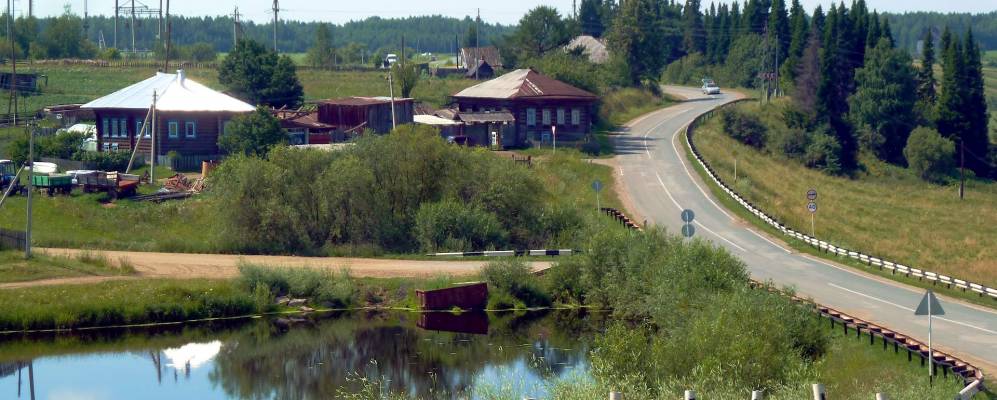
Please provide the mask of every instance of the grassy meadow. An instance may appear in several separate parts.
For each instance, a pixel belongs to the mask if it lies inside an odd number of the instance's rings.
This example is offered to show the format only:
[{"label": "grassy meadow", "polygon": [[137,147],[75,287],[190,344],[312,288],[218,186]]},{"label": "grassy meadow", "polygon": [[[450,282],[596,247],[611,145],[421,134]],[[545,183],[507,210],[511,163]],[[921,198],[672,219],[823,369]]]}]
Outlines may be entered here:
[{"label": "grassy meadow", "polygon": [[48,255],[36,252],[30,260],[25,260],[21,250],[0,251],[0,283],[26,282],[43,279],[94,276],[115,276],[128,275],[136,272],[128,259],[112,260],[99,253],[87,253],[75,258]]},{"label": "grassy meadow", "polygon": [[[734,182],[734,155],[736,151],[738,179],[734,186],[746,198],[796,230],[809,233],[811,226],[805,193],[812,187],[819,191],[816,236],[836,244],[924,269],[938,272],[992,286],[997,284],[997,212],[997,183],[980,180],[968,180],[966,188],[966,200],[958,201],[958,185],[934,185],[920,180],[907,170],[877,161],[868,156],[861,159],[866,168],[854,179],[829,176],[778,156],[771,156],[739,143],[722,132],[721,120],[715,118],[697,130],[694,139],[702,154],[726,182]],[[758,104],[743,105],[748,112],[758,112]],[[763,121],[772,116],[761,112]]]}]

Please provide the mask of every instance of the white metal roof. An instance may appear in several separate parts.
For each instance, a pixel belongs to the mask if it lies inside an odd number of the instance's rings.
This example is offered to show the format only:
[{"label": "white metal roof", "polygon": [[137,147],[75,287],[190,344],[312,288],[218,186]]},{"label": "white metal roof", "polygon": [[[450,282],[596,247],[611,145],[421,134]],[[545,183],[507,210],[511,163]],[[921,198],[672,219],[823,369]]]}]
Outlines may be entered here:
[{"label": "white metal roof", "polygon": [[530,69],[518,69],[491,80],[465,89],[456,94],[457,97],[494,98],[510,98],[516,95],[522,86]]},{"label": "white metal roof", "polygon": [[199,112],[250,112],[254,110],[253,106],[223,93],[211,89],[197,82],[185,77],[184,71],[180,70],[177,74],[158,73],[154,76],[83,105],[81,109],[132,109],[143,110],[151,108],[154,92],[157,96],[156,109],[160,111]]},{"label": "white metal roof", "polygon": [[447,119],[432,115],[414,115],[413,118],[414,122],[418,124],[430,125],[439,126],[445,126],[460,125],[460,122]]}]

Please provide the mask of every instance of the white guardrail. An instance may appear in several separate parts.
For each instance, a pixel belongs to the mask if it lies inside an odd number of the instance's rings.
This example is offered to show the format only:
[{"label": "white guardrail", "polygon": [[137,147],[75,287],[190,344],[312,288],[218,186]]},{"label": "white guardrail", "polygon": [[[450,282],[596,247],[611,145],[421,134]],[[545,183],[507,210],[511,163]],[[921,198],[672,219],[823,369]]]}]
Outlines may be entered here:
[{"label": "white guardrail", "polygon": [[693,131],[697,125],[713,116],[722,109],[744,101],[752,101],[749,99],[742,99],[724,105],[707,113],[700,115],[686,127],[686,143],[694,157],[707,173],[710,178],[728,195],[748,211],[787,236],[800,240],[820,250],[856,260],[866,264],[871,267],[878,267],[882,270],[890,270],[894,275],[898,273],[946,285],[950,288],[956,288],[977,293],[981,296],[988,296],[993,299],[997,300],[997,289],[929,271],[925,271],[902,264],[841,247],[813,237],[786,227],[775,218],[767,214],[745,199],[719,178],[715,170],[705,161],[696,148],[692,140]]}]

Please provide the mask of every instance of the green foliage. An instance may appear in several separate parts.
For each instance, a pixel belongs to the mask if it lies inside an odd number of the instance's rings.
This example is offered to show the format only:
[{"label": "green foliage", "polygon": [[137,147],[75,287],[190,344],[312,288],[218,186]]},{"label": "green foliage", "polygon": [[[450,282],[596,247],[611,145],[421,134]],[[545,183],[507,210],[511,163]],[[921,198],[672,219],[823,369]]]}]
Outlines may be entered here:
[{"label": "green foliage", "polygon": [[765,43],[764,39],[760,35],[750,34],[740,36],[732,42],[725,66],[724,65],[725,81],[730,86],[739,86],[751,88],[758,86],[758,77],[760,72],[762,72],[767,61],[764,57],[765,53],[764,49]]},{"label": "green foliage", "polygon": [[449,252],[499,249],[504,246],[508,235],[503,228],[496,215],[472,205],[450,199],[434,203],[423,203],[416,213],[413,231],[423,251],[432,252],[449,251]]},{"label": "green foliage", "polygon": [[952,172],[955,166],[955,147],[952,141],[943,137],[934,129],[923,127],[919,127],[911,133],[904,151],[904,155],[907,159],[910,169],[923,179],[934,182],[943,182]]},{"label": "green foliage", "polygon": [[308,64],[314,67],[331,67],[334,63],[334,50],[331,43],[331,36],[328,25],[324,23],[320,23],[315,30],[315,34],[314,45],[308,50],[307,57]]},{"label": "green foliage", "polygon": [[534,8],[528,12],[520,19],[517,30],[513,33],[509,40],[509,44],[517,50],[521,59],[542,57],[553,50],[558,50],[570,41],[573,33],[556,9],[549,6],[542,5]]},{"label": "green foliage", "polygon": [[882,160],[898,164],[903,164],[903,148],[906,144],[909,133],[913,128],[916,121],[913,117],[917,97],[916,90],[915,72],[908,55],[892,48],[887,39],[880,39],[877,46],[868,50],[864,67],[857,69],[855,75],[857,89],[849,99],[851,117],[865,134],[862,143]]},{"label": "green foliage", "polygon": [[583,34],[592,36],[597,38],[601,37],[606,30],[608,23],[605,21],[607,12],[606,8],[608,4],[604,4],[603,0],[581,0],[579,7],[578,20],[580,21],[581,29]]},{"label": "green foliage", "polygon": [[602,88],[607,86],[607,72],[604,68],[591,62],[586,56],[581,56],[559,51],[549,53],[545,56],[527,60],[521,63],[538,71],[550,77],[587,91],[594,93],[602,93]]},{"label": "green foliage", "polygon": [[392,74],[400,90],[399,92],[402,97],[406,98],[410,97],[412,92],[418,84],[421,77],[421,72],[417,64],[402,62],[392,65]]},{"label": "green foliage", "polygon": [[237,96],[256,104],[264,104],[276,107],[286,107],[295,108],[302,103],[303,89],[298,79],[293,61],[288,56],[279,56],[253,40],[240,40],[235,49],[227,55],[218,71],[218,80]]},{"label": "green foliage", "polygon": [[284,144],[287,138],[276,117],[265,108],[260,106],[253,113],[237,116],[230,121],[226,129],[218,138],[219,148],[230,154],[264,157],[274,147]]},{"label": "green foliage", "polygon": [[101,51],[97,56],[100,59],[110,61],[117,60],[121,59],[121,52],[117,49],[112,47],[108,47]]},{"label": "green foliage", "polygon": [[488,283],[490,294],[488,309],[526,308],[531,307],[543,307],[551,305],[551,299],[543,290],[538,280],[532,273],[530,266],[521,260],[513,259],[506,259],[491,262],[481,269],[481,274],[484,280]]},{"label": "green foliage", "polygon": [[745,144],[757,148],[763,148],[766,142],[767,131],[765,126],[757,116],[733,108],[733,109],[724,110],[721,114],[724,130],[728,135]]},{"label": "green foliage", "polygon": [[836,138],[828,133],[828,127],[822,127],[822,130],[814,133],[810,136],[810,142],[807,147],[804,156],[804,164],[808,167],[821,170],[828,174],[835,175],[839,174],[843,172],[842,164],[838,156],[841,151],[841,147]]},{"label": "green foliage", "polygon": [[188,60],[199,62],[213,62],[217,60],[218,56],[217,52],[212,44],[205,42],[199,42],[181,49],[182,57]]},{"label": "green foliage", "polygon": [[638,116],[644,113],[660,108],[664,105],[664,100],[650,91],[645,89],[635,88],[624,88],[611,91],[604,94],[600,100],[598,112],[599,122],[611,126],[621,125]]},{"label": "green foliage", "polygon": [[41,36],[41,40],[33,46],[32,53],[42,54],[46,57],[54,59],[63,58],[89,58],[96,54],[96,46],[83,36],[83,20],[78,16],[73,14],[67,8],[62,15],[49,21]]},{"label": "green foliage", "polygon": [[631,85],[640,85],[645,83],[649,86],[654,86],[661,74],[663,67],[680,56],[682,38],[678,20],[681,13],[681,6],[673,4],[665,5],[652,0],[635,0],[621,3],[614,21],[607,35],[608,47],[614,50],[613,57],[626,66],[626,81]]},{"label": "green foliage", "polygon": [[356,302],[359,292],[353,279],[345,269],[337,273],[325,269],[303,268],[286,268],[272,267],[249,264],[240,264],[238,285],[254,296],[258,300],[275,296],[288,296],[294,298],[305,298],[328,307],[341,308],[348,307]]},{"label": "green foliage", "polygon": [[[432,128],[406,125],[387,135],[371,135],[356,142],[355,146],[333,153],[317,151],[280,148],[271,151],[267,160],[254,157],[234,157],[226,160],[216,173],[211,190],[218,193],[218,209],[232,247],[246,251],[313,253],[329,245],[370,245],[395,251],[413,251],[423,244],[416,232],[417,216],[423,205],[448,199],[468,206],[473,212],[467,216],[470,220],[485,221],[480,213],[501,216],[501,229],[453,231],[454,235],[464,233],[496,237],[495,232],[508,232],[508,244],[519,247],[541,244],[550,236],[550,227],[542,225],[543,203],[546,193],[538,178],[524,166],[514,165],[487,152],[448,145]],[[474,243],[475,238],[454,236],[454,240]]]}]

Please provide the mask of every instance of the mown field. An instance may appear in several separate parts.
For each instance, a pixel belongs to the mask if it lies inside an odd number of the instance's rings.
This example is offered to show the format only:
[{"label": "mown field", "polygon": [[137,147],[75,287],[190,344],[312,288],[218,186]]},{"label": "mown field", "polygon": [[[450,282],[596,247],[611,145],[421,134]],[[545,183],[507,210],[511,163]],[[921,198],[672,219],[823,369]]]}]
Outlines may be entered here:
[{"label": "mown field", "polygon": [[[912,266],[990,285],[997,285],[997,206],[997,183],[979,180],[967,181],[965,201],[958,201],[958,184],[940,185],[926,183],[904,169],[864,157],[862,161],[866,168],[854,179],[829,176],[795,162],[760,152],[736,141],[723,133],[720,118],[715,118],[697,130],[694,139],[702,154],[726,182],[734,182],[734,155],[736,151],[738,180],[735,186],[742,195],[796,230],[810,233],[811,225],[806,196],[807,189],[814,188],[819,191],[816,236],[836,244],[907,264]],[[750,113],[760,112],[757,103],[740,106]],[[763,121],[775,117],[761,112]]]},{"label": "mown field", "polygon": [[[41,93],[19,97],[18,110],[36,111],[48,105],[87,102],[152,76],[156,72],[155,68],[74,66],[50,65],[19,65],[18,72],[39,74],[47,76],[47,86],[43,77],[40,81]],[[347,96],[389,96],[389,90],[386,74],[382,71],[356,72],[345,72],[302,69],[297,72],[305,91],[305,100],[310,101]],[[437,106],[444,105],[449,101],[448,96],[475,83],[471,80],[452,78],[443,79],[427,78],[422,80],[413,92],[413,97]],[[217,82],[217,71],[212,69],[193,69],[188,71],[188,76],[210,87],[220,90],[225,88]],[[0,113],[5,113],[10,99],[6,96],[0,99]],[[396,83],[395,95],[400,93]],[[9,71],[9,67],[3,67],[2,71]]]}]

